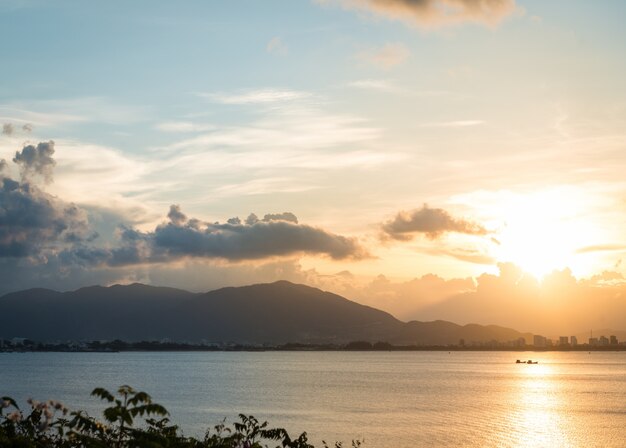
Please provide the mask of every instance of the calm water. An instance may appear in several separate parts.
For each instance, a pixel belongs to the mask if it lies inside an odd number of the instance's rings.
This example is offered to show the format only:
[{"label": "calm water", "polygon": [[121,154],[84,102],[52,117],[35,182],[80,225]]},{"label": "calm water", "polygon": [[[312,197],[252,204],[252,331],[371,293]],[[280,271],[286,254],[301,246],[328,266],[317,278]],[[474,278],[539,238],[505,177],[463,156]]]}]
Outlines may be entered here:
[{"label": "calm water", "polygon": [[[471,446],[480,447],[626,447],[626,353],[561,353],[451,352],[362,353],[312,352],[265,353],[50,353],[0,354],[0,395],[10,395],[17,399],[58,399],[73,408],[85,409],[97,416],[102,408],[89,392],[96,386],[112,388],[125,383],[149,392],[155,401],[165,405],[187,435],[202,435],[205,429],[225,418],[231,422],[240,411],[296,433],[307,431],[312,441],[364,439],[367,447]],[[540,360],[538,365],[515,365],[516,358]]]}]

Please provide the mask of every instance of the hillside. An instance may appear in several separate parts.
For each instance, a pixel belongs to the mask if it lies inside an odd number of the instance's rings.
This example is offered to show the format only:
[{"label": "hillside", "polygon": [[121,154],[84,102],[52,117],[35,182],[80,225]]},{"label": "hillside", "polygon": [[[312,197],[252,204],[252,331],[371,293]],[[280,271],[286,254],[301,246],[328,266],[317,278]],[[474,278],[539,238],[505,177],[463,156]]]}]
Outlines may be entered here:
[{"label": "hillside", "polygon": [[406,323],[383,311],[348,300],[338,295],[307,286],[281,281],[276,283],[224,288],[206,293],[193,293],[182,290],[137,284],[106,287],[95,286],[63,293],[50,290],[34,289],[8,294],[0,298],[0,315],[2,319],[0,338],[24,337],[41,341],[68,340],[106,340],[119,339],[132,341],[168,338],[177,341],[192,341],[254,343],[275,343],[297,342],[320,343],[342,343],[355,340],[382,341],[399,344],[456,344],[462,338],[468,341],[510,340],[525,336],[514,330],[493,326],[468,325],[461,326],[445,321],[423,322],[413,321]]}]

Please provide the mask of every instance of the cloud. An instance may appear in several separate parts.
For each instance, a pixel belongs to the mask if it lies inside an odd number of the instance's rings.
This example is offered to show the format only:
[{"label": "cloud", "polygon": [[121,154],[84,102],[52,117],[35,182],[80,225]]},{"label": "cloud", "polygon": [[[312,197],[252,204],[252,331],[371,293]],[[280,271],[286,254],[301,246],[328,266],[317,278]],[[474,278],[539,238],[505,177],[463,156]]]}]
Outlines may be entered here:
[{"label": "cloud", "polygon": [[440,122],[426,123],[419,126],[422,127],[430,127],[435,128],[439,127],[444,128],[452,128],[467,127],[476,126],[484,124],[484,121],[480,120],[457,120],[455,121]]},{"label": "cloud", "polygon": [[171,205],[170,210],[167,216],[173,224],[177,225],[181,225],[185,222],[187,221],[187,216],[181,212],[180,207],[179,205]]},{"label": "cloud", "polygon": [[296,177],[270,177],[266,178],[253,179],[235,183],[215,187],[212,194],[216,197],[253,195],[268,194],[277,192],[286,193],[294,193],[313,190],[322,187],[319,185],[305,184],[303,180]]},{"label": "cloud", "polygon": [[[2,130],[1,134],[9,137],[14,135],[18,130],[14,124],[12,123],[4,123],[2,126]],[[28,134],[28,133],[32,132],[33,126],[29,123],[25,123],[18,129],[20,130],[24,133]]]},{"label": "cloud", "polygon": [[[327,175],[321,176],[321,170],[371,169],[407,159],[410,155],[397,149],[394,145],[388,146],[384,152],[374,147],[384,134],[384,130],[371,125],[370,121],[359,116],[334,113],[309,100],[278,103],[270,103],[260,108],[260,115],[247,122],[232,126],[219,126],[213,131],[187,137],[158,149],[166,157],[153,166],[162,173],[153,173],[155,178],[171,179],[173,173],[185,173],[179,180],[179,184],[189,185],[190,191],[197,192],[196,182],[201,182],[220,196],[256,194],[276,192],[299,192],[327,186]],[[304,169],[320,171],[316,178],[302,175]],[[221,182],[215,181],[218,177],[222,178]]]},{"label": "cloud", "polygon": [[80,97],[72,98],[25,101],[0,104],[0,120],[4,120],[22,123],[22,130],[29,133],[28,128],[32,123],[39,127],[52,127],[57,128],[66,125],[91,122],[97,122],[120,125],[126,125],[143,121],[152,114],[150,109],[137,106],[121,105],[106,97]]},{"label": "cloud", "polygon": [[495,324],[512,327],[522,331],[533,331],[551,337],[565,334],[570,335],[579,332],[607,328],[619,329],[626,327],[626,284],[620,272],[606,272],[584,280],[577,280],[568,269],[556,270],[546,276],[540,281],[525,272],[516,265],[509,263],[500,263],[498,274],[482,274],[477,279],[477,287],[473,290],[453,295],[439,302],[417,310],[413,316],[421,320],[440,319],[451,320],[461,324],[470,323]]},{"label": "cloud", "polygon": [[388,43],[381,47],[377,47],[359,52],[356,56],[357,59],[377,67],[385,69],[391,69],[405,62],[410,57],[410,50],[404,45],[400,43]]},{"label": "cloud", "polygon": [[165,122],[159,123],[155,125],[155,129],[163,132],[174,133],[188,133],[208,131],[216,128],[211,125],[203,124],[199,124],[190,122],[180,121],[174,121],[172,122]]},{"label": "cloud", "polygon": [[583,247],[576,250],[576,254],[580,254],[598,252],[617,252],[626,251],[626,245],[616,244],[602,244],[600,245],[595,245]]},{"label": "cloud", "polygon": [[316,0],[322,4],[339,4],[345,9],[366,11],[388,19],[401,21],[409,25],[427,29],[466,23],[475,23],[488,26],[495,26],[505,18],[518,11],[515,0]]},{"label": "cloud", "polygon": [[359,258],[366,255],[356,240],[333,234],[322,229],[298,223],[297,217],[292,213],[268,214],[260,221],[253,213],[244,224],[233,222],[224,224],[214,223],[204,223],[196,219],[187,220],[177,207],[173,206],[170,211],[170,222],[159,225],[154,232],[133,234],[133,241],[141,240],[148,243],[150,252],[149,257],[156,260],[186,257],[220,258],[232,261],[259,259],[303,253],[311,254],[326,255],[334,259]]},{"label": "cloud", "polygon": [[20,151],[16,152],[13,162],[17,164],[21,167],[22,181],[26,180],[35,175],[41,175],[46,182],[52,181],[52,173],[56,163],[52,156],[55,152],[54,147],[54,140],[47,142],[39,142],[36,147],[32,145],[27,145]]},{"label": "cloud", "polygon": [[268,43],[266,47],[267,52],[273,54],[284,56],[288,54],[288,49],[287,45],[283,42],[281,38],[275,35]]},{"label": "cloud", "polygon": [[233,105],[259,104],[291,101],[304,99],[313,96],[309,92],[281,89],[260,89],[256,90],[251,90],[233,94],[219,93],[200,93],[197,95],[219,103]]},{"label": "cloud", "polygon": [[[76,160],[66,154],[66,144],[59,144],[64,150],[57,169],[54,142],[44,142],[26,146],[16,153],[12,165],[20,167],[24,174],[20,181],[9,178],[9,161],[0,160],[0,270],[7,268],[0,277],[8,282],[0,289],[38,286],[43,285],[79,285],[112,281],[121,275],[125,278],[149,270],[162,272],[189,264],[212,266],[235,264],[260,264],[275,260],[296,259],[302,255],[323,256],[333,259],[359,259],[369,255],[355,238],[338,235],[321,228],[300,223],[297,217],[289,211],[250,216],[244,221],[233,217],[225,223],[207,222],[187,216],[177,204],[169,208],[167,221],[148,230],[132,227],[148,223],[104,209],[82,208],[47,193],[35,183],[45,176],[51,179],[54,170],[60,182],[73,173]],[[90,171],[92,178],[101,168],[100,152],[89,156],[94,163]],[[54,193],[66,198],[68,192],[54,185]],[[5,260],[21,260],[18,264]],[[52,281],[52,277],[65,280]],[[80,151],[85,155],[92,151]],[[27,271],[33,272],[29,279]],[[241,277],[239,283],[247,282]]]},{"label": "cloud", "polygon": [[2,127],[2,134],[5,135],[10,136],[13,134],[14,130],[14,126],[10,123],[4,123]]},{"label": "cloud", "polygon": [[260,221],[255,214],[251,214],[243,224],[239,218],[231,218],[225,223],[209,223],[193,218],[189,219],[177,205],[172,205],[168,214],[169,221],[158,225],[152,232],[144,232],[128,227],[121,227],[120,232],[121,244],[116,247],[107,249],[82,246],[63,251],[62,258],[69,263],[117,266],[173,262],[189,258],[206,259],[219,259],[234,262],[300,255],[302,254],[327,256],[333,259],[357,259],[369,256],[355,239],[330,233],[322,229],[298,223],[297,217],[293,213],[268,214]]},{"label": "cloud", "polygon": [[359,80],[348,83],[348,87],[356,88],[365,90],[369,90],[388,93],[399,93],[404,91],[395,86],[387,80],[373,79],[362,79],[364,80]]},{"label": "cloud", "polygon": [[296,276],[290,272],[292,278],[296,281],[336,293],[363,304],[388,311],[400,319],[409,320],[419,318],[420,310],[449,298],[463,293],[476,291],[476,284],[472,278],[445,279],[435,274],[428,274],[405,281],[394,281],[382,274],[373,278],[356,275],[348,271],[343,271],[333,274],[322,274],[313,269],[304,269],[298,267]]},{"label": "cloud", "polygon": [[[0,173],[0,258],[13,257],[21,258],[28,257],[43,259],[56,252],[59,248],[89,239],[88,222],[86,212],[73,204],[64,202],[42,191],[38,187],[24,179],[20,182],[4,176]],[[28,150],[25,157],[16,158],[21,163],[31,163],[28,168],[34,170],[43,170],[47,174],[52,165],[47,158],[49,154],[43,151],[45,163],[40,164],[39,153],[34,156]],[[6,162],[0,164],[6,168]]]},{"label": "cloud", "polygon": [[428,238],[433,239],[437,238],[444,233],[451,232],[473,235],[485,235],[488,233],[486,229],[480,225],[463,219],[458,219],[451,216],[447,211],[437,208],[429,208],[425,203],[422,208],[407,212],[403,211],[399,212],[392,220],[388,221],[382,225],[382,229],[385,235],[397,240],[410,240],[416,234],[420,233],[425,234]]},{"label": "cloud", "polygon": [[264,222],[278,221],[282,221],[291,222],[297,224],[298,224],[298,220],[297,218],[293,213],[289,212],[282,212],[284,213],[274,214],[266,214],[263,219]]},{"label": "cloud", "polygon": [[454,248],[450,249],[442,248],[424,248],[422,251],[431,255],[440,256],[446,256],[454,258],[458,260],[474,264],[487,265],[492,266],[496,264],[496,259],[476,249],[470,249]]}]

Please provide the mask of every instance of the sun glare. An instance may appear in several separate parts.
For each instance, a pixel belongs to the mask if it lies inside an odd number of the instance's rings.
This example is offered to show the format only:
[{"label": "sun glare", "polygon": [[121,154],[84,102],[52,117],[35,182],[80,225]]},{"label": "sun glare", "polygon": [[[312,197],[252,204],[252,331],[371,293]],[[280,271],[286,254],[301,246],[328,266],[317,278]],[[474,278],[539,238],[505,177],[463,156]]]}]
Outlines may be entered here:
[{"label": "sun glare", "polygon": [[499,205],[499,211],[503,224],[496,236],[495,258],[501,262],[513,262],[524,270],[540,278],[556,269],[570,268],[575,273],[586,274],[593,270],[590,258],[578,256],[575,250],[598,239],[600,231],[595,225],[583,216],[584,201],[572,190],[558,189],[516,196]]}]

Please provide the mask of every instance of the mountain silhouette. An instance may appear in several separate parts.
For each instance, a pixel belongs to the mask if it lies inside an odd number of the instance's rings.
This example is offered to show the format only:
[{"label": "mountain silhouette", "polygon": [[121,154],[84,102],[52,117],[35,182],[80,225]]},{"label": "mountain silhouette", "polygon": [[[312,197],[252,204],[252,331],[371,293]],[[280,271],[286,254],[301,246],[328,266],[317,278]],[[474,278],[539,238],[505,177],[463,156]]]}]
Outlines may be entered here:
[{"label": "mountain silhouette", "polygon": [[178,289],[149,286],[140,284],[86,287],[70,292],[60,292],[43,289],[31,289],[0,296],[0,338],[24,337],[39,341],[86,340],[108,340],[119,339],[129,341],[170,339],[174,341],[263,344],[276,344],[292,342],[311,343],[344,343],[357,340],[373,342],[384,341],[395,344],[416,344],[420,345],[457,344],[461,338],[467,341],[507,341],[530,336],[508,328],[470,324],[462,326],[446,321],[423,322],[413,321],[406,323],[383,311],[351,301],[338,295],[307,286],[278,280],[276,283],[224,288],[205,293],[193,293]]}]

